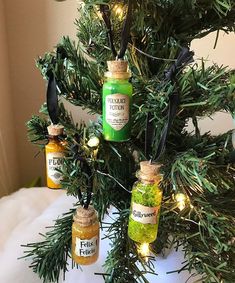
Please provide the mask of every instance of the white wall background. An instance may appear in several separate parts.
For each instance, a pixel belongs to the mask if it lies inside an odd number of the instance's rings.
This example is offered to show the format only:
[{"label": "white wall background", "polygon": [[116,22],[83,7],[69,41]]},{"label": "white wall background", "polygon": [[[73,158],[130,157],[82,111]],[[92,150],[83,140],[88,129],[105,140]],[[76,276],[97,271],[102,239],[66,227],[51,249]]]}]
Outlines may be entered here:
[{"label": "white wall background", "polygon": [[[231,68],[235,68],[235,56],[233,56],[235,47],[235,33],[228,34],[223,33],[225,32],[220,32],[219,40],[217,44],[216,49],[213,49],[216,37],[216,33],[213,33],[204,38],[200,40],[194,40],[192,44],[192,48],[195,52],[195,56],[199,61],[201,57],[206,58],[206,65],[210,65],[216,63],[219,65],[229,66]],[[199,126],[202,132],[210,130],[214,134],[219,134],[227,131],[233,128],[233,122],[232,118],[229,114],[225,113],[218,113],[213,116],[213,121],[209,118],[199,121]]]},{"label": "white wall background", "polygon": [[[35,158],[38,149],[27,141],[27,133],[25,124],[30,118],[32,114],[37,114],[38,110],[45,99],[45,82],[44,82],[35,66],[35,59],[46,52],[52,50],[62,35],[69,35],[75,39],[76,29],[73,23],[77,13],[77,0],[68,0],[64,2],[56,2],[52,0],[0,0],[0,61],[1,65],[0,74],[0,94],[1,98],[0,109],[0,195],[5,194],[7,189],[10,191],[25,185],[37,177],[45,175],[44,162],[44,155],[40,154]],[[220,64],[229,65],[235,68],[235,56],[233,56],[233,52],[235,45],[235,34],[227,36],[221,34],[217,49],[213,50],[215,35],[214,34],[203,40],[198,40],[193,43],[193,48],[198,57],[205,57]],[[218,115],[212,125],[207,120],[202,123],[202,128],[213,129],[216,133],[225,131],[232,128],[232,119],[227,115]],[[76,121],[89,118],[78,108],[70,106]],[[1,157],[4,153],[5,158]]]},{"label": "white wall background", "polygon": [[76,32],[73,23],[77,13],[76,1],[71,0],[59,3],[52,0],[17,0],[11,1],[7,0],[3,0],[5,7],[5,15],[7,35],[10,70],[10,77],[12,97],[14,100],[13,106],[14,114],[14,119],[17,125],[15,129],[19,167],[20,178],[18,182],[18,187],[27,185],[31,181],[39,176],[44,176],[44,158],[43,154],[33,157],[37,154],[38,149],[27,141],[27,133],[25,124],[30,118],[32,114],[37,114],[41,105],[45,100],[45,82],[41,77],[39,72],[35,66],[35,59],[46,52],[52,50],[59,40],[62,35],[69,35],[75,37]]}]

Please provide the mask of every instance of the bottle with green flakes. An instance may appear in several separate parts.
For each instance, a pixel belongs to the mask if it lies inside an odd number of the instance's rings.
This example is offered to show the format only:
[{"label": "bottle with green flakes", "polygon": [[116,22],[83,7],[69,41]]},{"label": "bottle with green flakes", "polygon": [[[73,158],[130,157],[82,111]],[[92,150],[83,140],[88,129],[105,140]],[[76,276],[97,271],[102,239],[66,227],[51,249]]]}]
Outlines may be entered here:
[{"label": "bottle with green flakes", "polygon": [[102,113],[103,135],[105,140],[116,142],[121,142],[126,141],[130,139],[131,125],[131,116],[132,94],[132,85],[129,81],[131,74],[128,70],[128,66],[127,61],[121,60],[114,61],[107,61],[109,71],[105,73],[106,80],[103,86],[102,105]]},{"label": "bottle with green flakes", "polygon": [[134,241],[140,243],[150,243],[156,240],[157,236],[161,202],[162,200],[162,190],[158,187],[162,177],[159,171],[161,166],[162,165],[155,163],[151,163],[148,161],[144,161],[140,163],[140,170],[141,171],[137,172],[138,181],[133,185],[131,204],[129,221],[128,228],[128,236]]}]

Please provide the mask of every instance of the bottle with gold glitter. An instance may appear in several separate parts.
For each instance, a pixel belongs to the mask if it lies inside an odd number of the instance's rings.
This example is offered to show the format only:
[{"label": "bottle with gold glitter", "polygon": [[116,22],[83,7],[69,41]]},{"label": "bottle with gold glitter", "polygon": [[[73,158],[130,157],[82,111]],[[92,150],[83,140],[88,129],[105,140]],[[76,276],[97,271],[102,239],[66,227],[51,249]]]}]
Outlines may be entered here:
[{"label": "bottle with gold glitter", "polygon": [[60,125],[50,125],[48,128],[49,140],[48,144],[45,146],[46,162],[46,170],[47,184],[48,188],[54,189],[58,189],[62,187],[60,183],[62,178],[62,175],[58,170],[62,169],[63,163],[63,159],[65,155],[65,141],[59,139],[59,136],[63,135],[63,131],[64,127]]},{"label": "bottle with gold glitter", "polygon": [[150,243],[156,240],[157,236],[161,202],[162,200],[162,191],[159,187],[159,183],[162,179],[161,175],[159,171],[161,165],[156,163],[151,163],[148,161],[144,161],[140,163],[140,170],[141,171],[137,172],[138,181],[133,185],[131,204],[129,221],[128,228],[128,236],[133,240],[139,243]]},{"label": "bottle with gold glitter", "polygon": [[105,73],[106,81],[103,86],[102,106],[103,128],[103,133],[104,139],[110,141],[119,142],[126,141],[130,139],[131,129],[131,116],[132,94],[132,84],[128,81],[131,75],[128,69],[127,61],[119,60],[114,61],[107,61],[109,71]]},{"label": "bottle with gold glitter", "polygon": [[89,208],[78,207],[75,214],[73,219],[74,221],[72,227],[72,257],[75,263],[82,265],[88,265],[94,263],[98,259],[99,251],[99,223],[96,210],[91,206],[87,207]]}]

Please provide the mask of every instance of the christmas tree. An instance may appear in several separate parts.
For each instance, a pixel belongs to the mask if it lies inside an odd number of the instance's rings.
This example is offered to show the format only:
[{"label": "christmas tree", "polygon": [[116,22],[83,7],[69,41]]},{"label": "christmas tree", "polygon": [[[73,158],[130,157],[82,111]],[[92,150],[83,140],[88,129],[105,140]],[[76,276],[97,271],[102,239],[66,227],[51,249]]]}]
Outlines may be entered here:
[{"label": "christmas tree", "polygon": [[[47,127],[50,123],[48,114],[54,115],[65,128],[67,151],[64,161],[62,186],[67,189],[67,194],[77,197],[78,202],[70,211],[55,221],[55,225],[44,236],[41,242],[28,244],[26,256],[32,258],[31,268],[46,282],[57,282],[61,271],[66,272],[68,267],[67,261],[71,255],[71,230],[74,212],[79,205],[92,203],[98,212],[100,223],[111,205],[117,209],[117,216],[112,224],[104,223],[112,246],[105,261],[105,282],[149,282],[145,278],[146,269],[155,272],[151,268],[151,257],[147,262],[139,252],[139,246],[127,236],[132,188],[140,161],[147,160],[161,163],[162,180],[160,184],[163,194],[157,240],[150,244],[151,253],[156,254],[171,246],[183,248],[186,260],[183,270],[194,270],[201,275],[201,282],[235,282],[234,240],[235,236],[234,222],[235,206],[234,155],[230,131],[214,137],[210,132],[201,134],[197,120],[221,110],[234,114],[235,108],[235,76],[232,70],[215,64],[207,68],[203,61],[194,63],[190,45],[193,39],[201,38],[214,31],[229,32],[234,31],[235,21],[235,2],[228,0],[168,0],[104,1],[86,0],[81,4],[77,22],[77,42],[64,37],[58,45],[56,50],[38,59],[37,64],[44,78],[49,81],[48,94],[48,103],[42,106],[40,111],[44,116],[35,116],[27,123],[30,141],[43,148],[48,141]],[[132,76],[130,80],[133,86],[131,127],[129,140],[124,142],[112,142],[104,139],[101,117],[89,125],[77,125],[60,101],[62,97],[73,104],[87,110],[92,114],[102,115],[102,89],[108,60],[127,60]],[[190,133],[185,128],[191,118],[195,131]],[[48,108],[50,101],[54,102],[54,109]],[[59,99],[58,108],[56,103],[57,95]]]}]

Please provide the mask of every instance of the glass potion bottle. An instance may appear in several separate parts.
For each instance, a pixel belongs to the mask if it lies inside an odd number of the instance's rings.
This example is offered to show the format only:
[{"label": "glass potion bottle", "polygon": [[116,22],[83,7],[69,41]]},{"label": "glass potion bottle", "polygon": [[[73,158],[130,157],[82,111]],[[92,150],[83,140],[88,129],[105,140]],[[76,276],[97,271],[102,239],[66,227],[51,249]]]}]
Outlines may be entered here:
[{"label": "glass potion bottle", "polygon": [[62,187],[61,186],[60,182],[62,178],[62,174],[58,171],[58,169],[62,169],[63,163],[63,159],[65,155],[65,141],[59,139],[59,135],[63,135],[63,131],[64,127],[61,125],[50,125],[48,128],[49,140],[48,144],[45,146],[46,162],[46,174],[47,184],[48,188],[54,189],[58,189]]},{"label": "glass potion bottle", "polygon": [[132,94],[132,84],[128,81],[131,75],[128,69],[127,61],[119,60],[114,61],[107,61],[109,71],[105,73],[106,80],[103,86],[102,107],[103,131],[103,135],[105,140],[117,142],[121,142],[126,141],[130,139],[131,127],[131,116]]},{"label": "glass potion bottle", "polygon": [[137,172],[138,181],[133,185],[131,204],[129,221],[128,228],[128,234],[131,239],[139,243],[150,243],[156,240],[157,236],[161,202],[162,200],[162,191],[159,187],[159,183],[162,179],[161,175],[159,171],[161,165],[156,163],[151,164],[149,161],[140,162],[140,170],[141,171]]},{"label": "glass potion bottle", "polygon": [[88,265],[94,263],[98,259],[99,251],[99,223],[96,210],[91,206],[86,209],[82,207],[77,208],[76,212],[74,216],[74,221],[72,227],[72,257],[74,261],[78,264],[83,265]]}]

